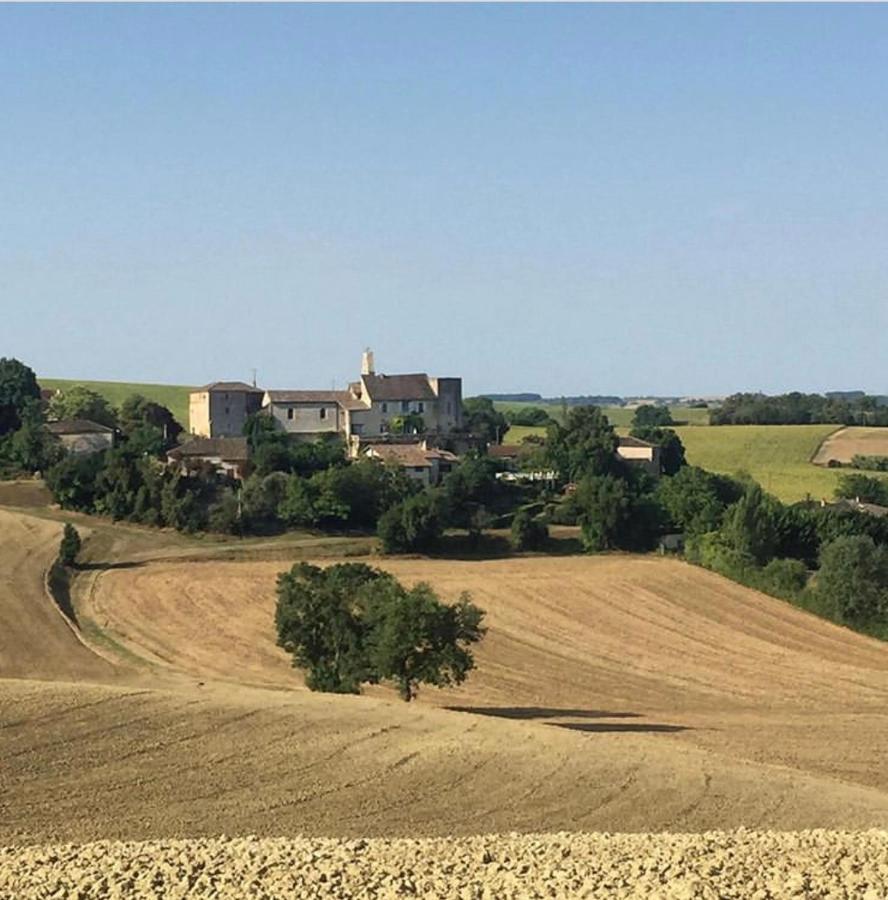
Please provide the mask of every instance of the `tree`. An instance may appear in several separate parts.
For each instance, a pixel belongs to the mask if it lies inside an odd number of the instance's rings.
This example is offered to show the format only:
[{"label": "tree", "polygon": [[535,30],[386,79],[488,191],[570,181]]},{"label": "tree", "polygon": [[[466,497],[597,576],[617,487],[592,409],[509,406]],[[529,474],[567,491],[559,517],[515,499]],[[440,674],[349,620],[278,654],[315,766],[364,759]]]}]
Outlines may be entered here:
[{"label": "tree", "polygon": [[71,509],[94,513],[98,493],[97,481],[104,464],[104,452],[95,454],[72,454],[65,457],[46,472],[45,481],[55,500],[63,509]]},{"label": "tree", "polygon": [[86,419],[110,427],[117,427],[117,417],[105,397],[82,385],[74,385],[62,392],[57,393],[49,402],[49,417],[57,419]]},{"label": "tree", "polygon": [[579,513],[578,520],[581,527],[583,542],[587,550],[594,552],[618,548],[622,545],[621,534],[625,529],[631,516],[632,501],[626,482],[611,475],[591,475],[584,478],[578,483],[575,495],[575,502]]},{"label": "tree", "polygon": [[504,413],[509,425],[534,427],[547,426],[553,419],[543,407],[531,406],[509,409]]},{"label": "tree", "polygon": [[421,583],[409,590],[393,580],[378,580],[364,590],[368,632],[366,641],[369,669],[377,680],[391,679],[395,681],[400,697],[407,702],[415,698],[420,684],[429,684],[441,687],[461,684],[474,666],[474,659],[468,647],[481,640],[485,632],[482,623],[484,614],[464,593],[453,606],[442,603],[428,584]]},{"label": "tree", "polygon": [[17,359],[2,357],[0,361],[0,436],[18,430],[21,424],[22,412],[29,403],[40,403],[40,390],[34,371]]},{"label": "tree", "polygon": [[62,564],[66,566],[73,566],[80,551],[81,547],[81,538],[76,528],[68,522],[64,525],[63,535],[59,549],[59,559]]},{"label": "tree", "polygon": [[443,533],[444,518],[440,493],[430,490],[426,490],[394,505],[380,517],[377,531],[384,553],[410,552],[430,549],[439,541]]},{"label": "tree", "polygon": [[660,462],[662,474],[669,476],[675,475],[682,467],[686,466],[685,450],[682,441],[674,430],[668,428],[648,426],[634,426],[629,434],[634,437],[656,445],[660,448]]},{"label": "tree", "polygon": [[140,394],[132,394],[122,402],[119,412],[119,421],[120,429],[130,442],[136,445],[135,449],[139,452],[157,455],[175,445],[183,428],[168,408],[147,398]]},{"label": "tree", "polygon": [[361,563],[337,564],[325,570],[306,563],[293,565],[291,570],[278,576],[275,621],[279,646],[293,655],[293,665],[306,669],[306,684],[311,690],[341,693],[359,693],[361,683],[370,679],[364,647],[365,629],[358,595],[360,588],[371,582],[392,579],[385,573]]},{"label": "tree", "polygon": [[467,398],[463,403],[463,421],[467,431],[488,443],[500,443],[509,429],[509,424],[504,414],[496,410],[493,401],[484,397]]},{"label": "tree", "polygon": [[632,424],[633,428],[657,428],[665,426],[670,426],[675,424],[672,418],[669,408],[665,406],[648,404],[642,404],[636,410],[633,417]]},{"label": "tree", "polygon": [[572,407],[567,414],[565,424],[553,423],[548,427],[546,447],[547,460],[563,482],[575,482],[587,476],[599,476],[619,472],[620,466],[616,456],[618,440],[613,428],[602,411],[596,406]]},{"label": "tree", "polygon": [[29,400],[19,411],[20,424],[17,430],[7,435],[3,442],[2,453],[14,466],[29,472],[44,472],[64,456],[62,445],[46,430],[39,404]]},{"label": "tree", "polygon": [[723,536],[728,546],[754,560],[757,565],[763,566],[774,557],[778,539],[778,529],[777,525],[781,507],[778,501],[764,493],[759,485],[752,483],[747,488],[743,496],[727,510],[721,530]]},{"label": "tree", "polygon": [[658,499],[676,526],[688,535],[705,533],[719,529],[726,508],[740,498],[743,492],[742,486],[727,477],[714,474],[696,466],[684,466],[673,477],[661,479],[656,489]]},{"label": "tree", "polygon": [[653,496],[644,490],[645,484],[642,480],[637,483],[610,475],[586,476],[578,483],[574,498],[584,545],[589,552],[596,552],[617,549],[636,551],[651,550],[663,528],[665,517],[664,512]]},{"label": "tree", "polygon": [[858,473],[851,473],[840,476],[835,491],[835,496],[839,498],[858,499],[862,502],[871,503],[879,505],[888,506],[888,482],[876,476],[869,476]]},{"label": "tree", "polygon": [[884,619],[888,613],[888,547],[876,545],[869,536],[847,536],[840,537],[824,546],[821,552],[819,571],[816,578],[815,591],[825,609],[832,617],[841,622],[860,625]]},{"label": "tree", "polygon": [[519,510],[513,518],[511,529],[511,542],[514,549],[520,551],[542,549],[549,540],[549,531],[546,524],[532,515],[526,510]]},{"label": "tree", "polygon": [[441,686],[461,683],[475,664],[468,646],[481,639],[483,614],[464,593],[453,606],[442,603],[428,585],[422,584],[408,590],[389,574],[361,563],[338,564],[322,569],[302,562],[278,577],[275,621],[279,645],[292,655],[294,665],[306,669],[306,685],[313,690],[358,694],[362,684],[393,679],[403,700],[413,699],[421,682]]}]

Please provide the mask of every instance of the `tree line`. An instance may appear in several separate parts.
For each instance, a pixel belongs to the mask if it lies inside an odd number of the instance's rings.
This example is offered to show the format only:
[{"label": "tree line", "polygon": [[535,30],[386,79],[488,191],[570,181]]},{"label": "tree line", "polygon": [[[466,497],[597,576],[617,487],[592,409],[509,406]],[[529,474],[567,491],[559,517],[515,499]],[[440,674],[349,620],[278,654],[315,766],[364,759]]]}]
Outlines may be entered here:
[{"label": "tree line", "polygon": [[879,398],[867,395],[850,397],[830,396],[792,392],[780,395],[770,396],[759,393],[738,393],[725,398],[720,405],[710,411],[710,425],[826,424],[888,426],[888,406],[881,404]]}]

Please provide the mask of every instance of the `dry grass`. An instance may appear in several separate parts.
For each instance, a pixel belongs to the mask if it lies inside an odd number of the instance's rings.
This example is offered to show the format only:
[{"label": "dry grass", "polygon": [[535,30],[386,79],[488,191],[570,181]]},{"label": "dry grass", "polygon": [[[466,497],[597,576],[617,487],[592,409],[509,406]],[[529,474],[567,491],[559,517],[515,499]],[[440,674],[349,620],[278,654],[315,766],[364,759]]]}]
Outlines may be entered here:
[{"label": "dry grass", "polygon": [[847,427],[834,432],[823,442],[814,459],[815,464],[826,465],[831,459],[848,464],[856,454],[867,456],[888,456],[888,428]]}]

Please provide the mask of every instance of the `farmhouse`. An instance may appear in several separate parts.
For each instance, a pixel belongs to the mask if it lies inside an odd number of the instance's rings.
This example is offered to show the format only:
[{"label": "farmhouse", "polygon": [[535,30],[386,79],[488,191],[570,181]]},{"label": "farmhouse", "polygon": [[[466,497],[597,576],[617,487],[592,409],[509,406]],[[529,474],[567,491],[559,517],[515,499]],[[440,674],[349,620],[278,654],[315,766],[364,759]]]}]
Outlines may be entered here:
[{"label": "farmhouse", "polygon": [[249,416],[259,411],[262,405],[264,391],[243,382],[216,382],[197,389],[189,394],[189,407],[190,433],[195,436],[211,438],[224,437],[238,437],[242,435],[244,426]]},{"label": "farmhouse", "polygon": [[89,420],[79,419],[70,419],[46,423],[46,427],[50,434],[57,438],[67,452],[75,455],[96,453],[113,447],[114,441],[114,429]]},{"label": "farmhouse", "polygon": [[242,480],[246,475],[246,468],[249,458],[249,448],[245,437],[220,437],[214,438],[196,437],[168,451],[167,459],[170,464],[179,466],[186,471],[190,465],[205,463],[212,465],[222,472]]},{"label": "farmhouse", "polygon": [[618,457],[631,464],[639,466],[652,475],[659,476],[661,472],[660,446],[629,436],[620,436],[616,452]]},{"label": "farmhouse", "polygon": [[424,486],[434,486],[440,483],[443,477],[451,471],[459,459],[456,455],[448,451],[429,447],[426,441],[419,443],[374,443],[363,448],[362,455],[386,464],[400,466],[410,478],[419,482]]}]

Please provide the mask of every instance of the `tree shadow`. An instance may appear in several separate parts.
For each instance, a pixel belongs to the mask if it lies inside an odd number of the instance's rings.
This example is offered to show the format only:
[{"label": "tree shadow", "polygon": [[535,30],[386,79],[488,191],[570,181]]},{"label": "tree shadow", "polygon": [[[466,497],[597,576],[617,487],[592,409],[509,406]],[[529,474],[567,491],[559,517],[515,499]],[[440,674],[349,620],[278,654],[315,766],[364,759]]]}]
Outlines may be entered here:
[{"label": "tree shadow", "polygon": [[143,567],[146,563],[139,561],[123,561],[121,562],[100,562],[76,563],[73,568],[78,571],[98,571],[124,569],[129,569]]},{"label": "tree shadow", "polygon": [[549,726],[588,733],[674,733],[693,729],[685,726],[656,723],[569,723],[547,722]]},{"label": "tree shadow", "polygon": [[517,720],[528,720],[544,718],[558,718],[562,717],[595,719],[604,718],[640,718],[640,713],[568,708],[532,707],[486,707],[450,706],[445,708],[452,711]]}]

